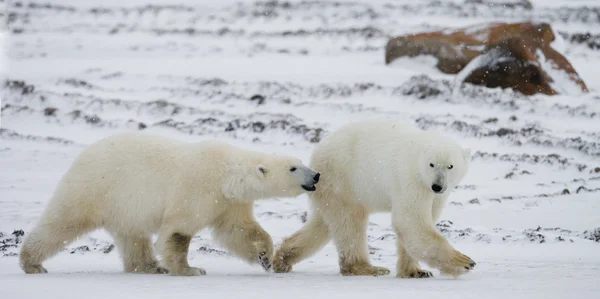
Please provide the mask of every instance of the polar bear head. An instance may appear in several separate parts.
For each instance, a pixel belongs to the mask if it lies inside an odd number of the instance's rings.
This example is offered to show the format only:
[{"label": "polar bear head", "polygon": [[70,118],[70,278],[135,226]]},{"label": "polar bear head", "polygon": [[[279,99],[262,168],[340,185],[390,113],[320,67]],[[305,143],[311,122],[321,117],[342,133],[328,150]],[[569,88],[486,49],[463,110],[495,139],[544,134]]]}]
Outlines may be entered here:
[{"label": "polar bear head", "polygon": [[452,190],[461,181],[468,171],[469,161],[471,150],[467,148],[462,148],[457,144],[450,140],[437,140],[437,142],[426,145],[421,152],[418,161],[418,166],[420,178],[426,189],[437,194],[442,194],[448,190]]},{"label": "polar bear head", "polygon": [[319,173],[304,165],[301,160],[293,157],[273,155],[262,155],[247,161],[230,175],[223,187],[224,194],[228,197],[246,201],[266,198],[281,197],[295,197],[305,192],[311,192],[316,190],[316,185],[321,177]]}]

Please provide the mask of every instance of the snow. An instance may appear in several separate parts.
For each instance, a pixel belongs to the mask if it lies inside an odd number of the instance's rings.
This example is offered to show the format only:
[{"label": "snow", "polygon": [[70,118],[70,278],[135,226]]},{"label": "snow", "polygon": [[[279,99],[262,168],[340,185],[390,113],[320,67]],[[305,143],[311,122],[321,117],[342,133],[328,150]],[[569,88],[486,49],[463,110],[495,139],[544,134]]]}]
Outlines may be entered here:
[{"label": "snow", "polygon": [[[594,230],[600,227],[600,84],[599,80],[600,52],[560,37],[556,43],[559,51],[567,57],[591,90],[587,94],[565,87],[560,95],[526,97],[510,91],[455,84],[455,77],[437,71],[434,57],[401,58],[386,67],[383,52],[388,36],[435,29],[456,28],[488,22],[533,20],[551,22],[557,36],[599,31],[597,1],[533,1],[533,11],[474,4],[462,5],[463,1],[295,1],[283,2],[161,0],[105,1],[54,0],[41,2],[64,7],[8,4],[16,18],[7,26],[14,34],[0,33],[5,57],[0,56],[0,71],[8,78],[1,96],[0,169],[0,290],[2,298],[35,298],[49,295],[59,298],[127,298],[194,297],[237,298],[241,296],[281,297],[356,298],[365,296],[471,298],[597,298],[600,293],[600,245]],[[317,254],[295,266],[291,274],[277,274],[243,262],[225,252],[211,239],[209,231],[202,231],[192,240],[189,264],[207,269],[206,277],[179,277],[123,273],[117,250],[108,250],[113,242],[106,232],[99,230],[82,237],[45,263],[48,275],[25,275],[18,267],[19,244],[11,233],[22,230],[27,234],[39,216],[62,174],[85,145],[116,132],[141,128],[189,141],[218,138],[251,149],[299,156],[306,164],[317,141],[347,122],[375,117],[406,119],[424,128],[441,130],[474,150],[470,172],[451,198],[438,226],[451,243],[478,262],[473,272],[455,279],[441,276],[434,270],[434,279],[408,280],[395,278],[395,240],[388,213],[372,214],[368,230],[372,264],[391,268],[392,274],[382,277],[343,277],[338,273],[336,249],[331,242]],[[301,227],[307,207],[307,196],[290,199],[274,199],[256,202],[256,218],[272,236],[276,245]],[[565,76],[557,78],[556,86],[570,86]],[[249,100],[255,95],[263,95],[264,104]]]},{"label": "snow", "polygon": [[[600,290],[597,281],[597,269],[588,260],[598,255],[593,247],[577,251],[581,256],[576,259],[564,257],[572,253],[571,249],[555,247],[552,254],[540,253],[539,249],[524,247],[515,248],[508,246],[500,252],[489,251],[484,248],[468,247],[475,258],[486,256],[486,261],[479,270],[461,279],[438,278],[426,280],[401,280],[392,276],[378,277],[341,277],[336,272],[337,268],[331,257],[316,258],[308,265],[299,265],[293,274],[265,273],[258,269],[251,269],[236,261],[220,258],[201,259],[209,274],[200,278],[159,276],[120,273],[117,260],[101,256],[94,259],[84,256],[59,257],[48,263],[57,273],[45,276],[27,277],[27,287],[22,274],[18,272],[15,265],[8,265],[12,273],[3,275],[3,284],[16,287],[2,293],[10,298],[35,298],[41,291],[62,298],[93,298],[97,296],[116,298],[154,298],[170,296],[180,298],[239,298],[243,296],[266,298],[355,298],[375,296],[396,297],[400,296],[409,298],[423,296],[450,298],[564,298],[575,295],[579,298],[594,298]],[[81,264],[86,264],[86,271],[81,270]],[[192,262],[200,262],[197,257]]]}]

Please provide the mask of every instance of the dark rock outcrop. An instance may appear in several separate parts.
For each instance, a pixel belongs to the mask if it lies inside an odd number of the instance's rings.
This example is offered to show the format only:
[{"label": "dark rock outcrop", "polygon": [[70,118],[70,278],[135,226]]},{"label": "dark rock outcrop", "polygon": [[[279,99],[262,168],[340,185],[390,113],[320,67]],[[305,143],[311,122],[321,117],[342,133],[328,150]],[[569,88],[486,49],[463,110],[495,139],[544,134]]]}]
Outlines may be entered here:
[{"label": "dark rock outcrop", "polygon": [[386,47],[385,60],[387,65],[395,59],[404,56],[432,55],[438,59],[437,68],[444,73],[457,74],[464,70],[470,71],[463,82],[492,87],[511,88],[524,94],[529,95],[540,93],[549,95],[558,94],[550,85],[554,80],[542,69],[539,55],[540,51],[554,69],[562,70],[568,74],[569,79],[581,87],[582,91],[587,92],[587,87],[568,60],[561,54],[551,47],[550,43],[556,39],[550,25],[546,23],[541,23],[523,22],[525,23],[494,23],[484,26],[471,27],[454,30],[445,30],[407,35],[395,37],[389,40]]}]

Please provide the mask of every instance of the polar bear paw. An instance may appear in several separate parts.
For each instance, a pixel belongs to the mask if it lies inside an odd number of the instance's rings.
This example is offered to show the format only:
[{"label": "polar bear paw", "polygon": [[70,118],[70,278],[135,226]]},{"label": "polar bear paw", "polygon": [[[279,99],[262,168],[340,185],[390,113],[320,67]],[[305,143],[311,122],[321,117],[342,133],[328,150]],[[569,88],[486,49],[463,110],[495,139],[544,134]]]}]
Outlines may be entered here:
[{"label": "polar bear paw", "polygon": [[397,273],[397,277],[404,278],[426,278],[433,277],[433,276],[432,272],[426,270],[418,269],[420,268],[416,268],[408,270],[401,272]]},{"label": "polar bear paw", "polygon": [[465,255],[458,251],[454,250],[453,254],[452,254],[448,260],[441,264],[440,269],[441,274],[455,277],[459,275],[463,274],[471,270],[475,267],[476,263],[469,257]]},{"label": "polar bear paw", "polygon": [[170,271],[170,274],[174,276],[201,276],[206,275],[206,271],[204,269],[195,267],[187,267],[185,268],[179,269],[175,271]]},{"label": "polar bear paw", "polygon": [[286,273],[291,272],[293,266],[289,264],[283,256],[281,256],[280,252],[277,252],[273,261],[273,271],[277,273]]},{"label": "polar bear paw", "polygon": [[341,274],[344,276],[375,276],[388,275],[390,272],[390,270],[384,267],[373,266],[366,264],[360,263],[362,264],[357,264],[346,266],[341,267]]},{"label": "polar bear paw", "polygon": [[126,267],[125,272],[141,273],[148,274],[166,274],[170,271],[166,268],[162,267],[157,264],[159,263],[155,261],[151,261],[151,262],[142,263],[138,265],[135,265]]},{"label": "polar bear paw", "polygon": [[22,266],[22,268],[26,274],[43,274],[48,273],[47,269],[45,268],[41,265],[28,265],[26,266]]},{"label": "polar bear paw", "polygon": [[258,257],[258,261],[265,271],[269,271],[272,265],[270,257],[268,256],[266,252],[261,252]]},{"label": "polar bear paw", "polygon": [[292,271],[292,263],[290,263],[290,260],[297,260],[297,255],[293,255],[294,250],[286,250],[279,248],[275,253],[273,261],[273,271],[277,273],[287,273]]},{"label": "polar bear paw", "polygon": [[153,266],[147,268],[142,271],[141,272],[149,274],[165,274],[169,273],[169,270],[163,267],[157,266]]}]

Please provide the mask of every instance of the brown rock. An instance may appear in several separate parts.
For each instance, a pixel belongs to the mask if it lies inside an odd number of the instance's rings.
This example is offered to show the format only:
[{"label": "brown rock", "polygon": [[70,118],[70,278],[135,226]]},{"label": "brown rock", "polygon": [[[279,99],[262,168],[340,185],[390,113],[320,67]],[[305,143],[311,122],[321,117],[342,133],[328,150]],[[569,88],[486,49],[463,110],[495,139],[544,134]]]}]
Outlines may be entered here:
[{"label": "brown rock", "polygon": [[552,80],[541,68],[539,64],[531,63],[529,55],[526,50],[527,48],[523,45],[522,40],[517,37],[512,36],[496,44],[491,45],[486,48],[479,57],[483,57],[486,61],[471,71],[464,81],[472,84],[481,85],[491,88],[499,87],[508,88],[522,92],[524,94],[529,95],[540,93],[551,95],[556,93],[550,86]]},{"label": "brown rock", "polygon": [[570,79],[578,84],[584,92],[588,91],[586,85],[566,58],[552,48],[550,44],[555,38],[551,26],[545,23],[492,23],[486,26],[471,27],[454,30],[446,30],[401,36],[392,38],[387,44],[385,60],[387,65],[398,57],[408,56],[412,57],[420,55],[432,55],[438,59],[437,69],[445,73],[456,74],[463,70],[473,59],[478,58],[479,65],[475,65],[463,82],[493,87],[511,88],[524,94],[529,95],[540,93],[551,95],[558,93],[549,86],[553,79],[543,70],[536,54],[538,50],[542,52],[546,59],[550,61],[554,69],[564,70],[568,74]]}]

